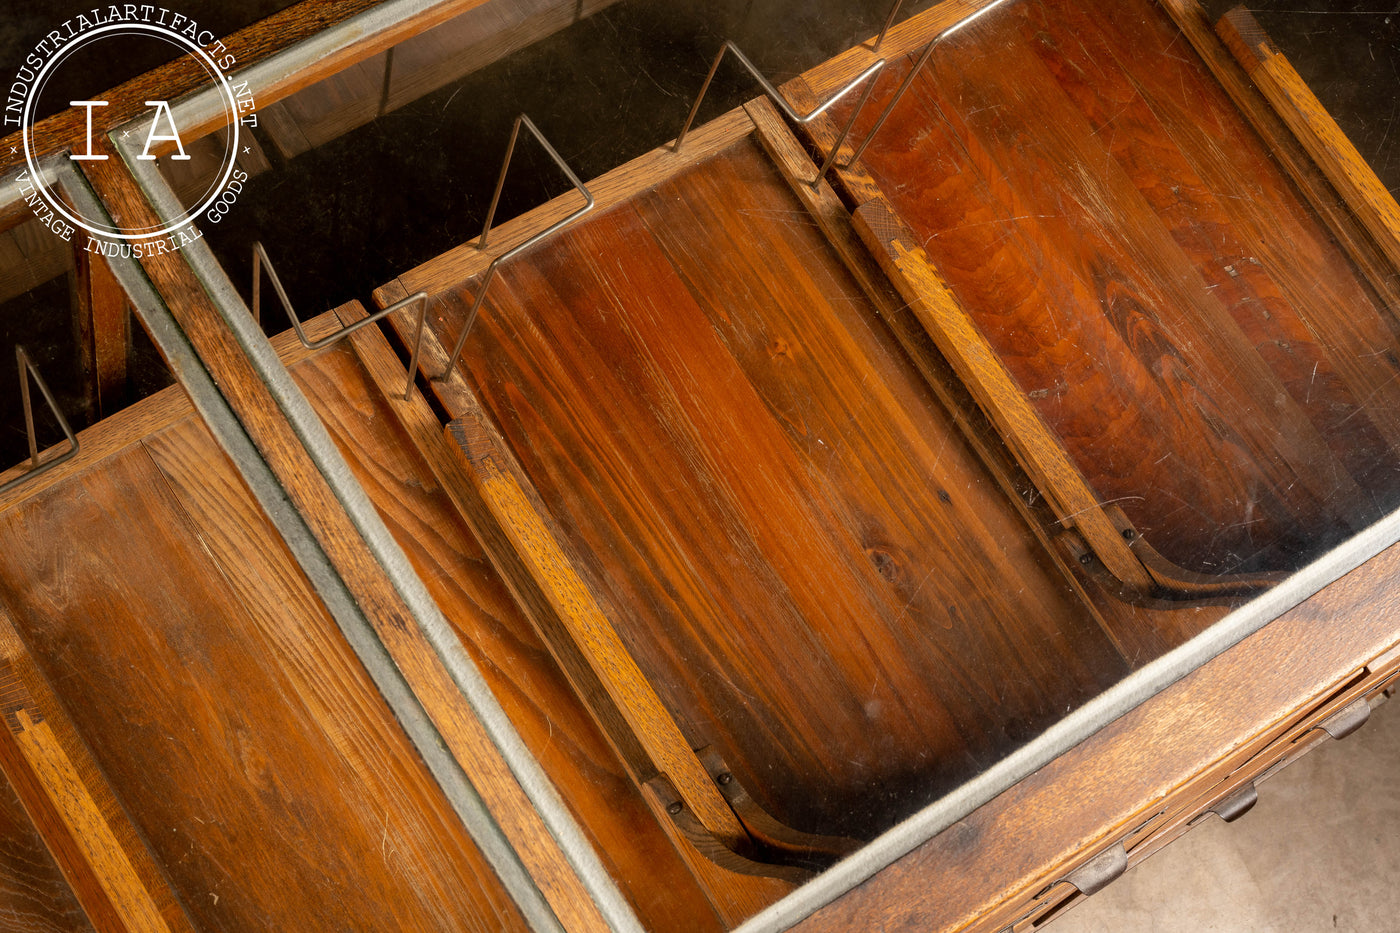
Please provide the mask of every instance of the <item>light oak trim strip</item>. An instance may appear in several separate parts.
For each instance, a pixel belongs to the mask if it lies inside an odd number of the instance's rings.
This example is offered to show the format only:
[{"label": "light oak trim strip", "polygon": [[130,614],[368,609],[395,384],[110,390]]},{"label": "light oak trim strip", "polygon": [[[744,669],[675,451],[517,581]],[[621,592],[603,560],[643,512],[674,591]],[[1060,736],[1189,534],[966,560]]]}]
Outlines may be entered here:
[{"label": "light oak trim strip", "polygon": [[480,417],[456,419],[447,428],[467,469],[475,475],[480,492],[531,573],[568,628],[568,632],[601,681],[655,766],[670,779],[682,798],[707,830],[731,849],[740,849],[748,837],[715,785],[577,571],[542,515],[543,505],[525,484],[521,471],[480,412]]},{"label": "light oak trim strip", "polygon": [[1242,114],[1265,142],[1275,158],[1362,273],[1383,307],[1400,310],[1400,280],[1395,266],[1379,248],[1358,217],[1341,199],[1337,191],[1271,104],[1254,85],[1214,31],[1198,0],[1158,0]]},{"label": "light oak trim strip", "polygon": [[[718,914],[733,926],[785,895],[792,886],[775,878],[736,873],[725,868],[712,858],[720,844],[710,835],[707,854],[700,852],[650,789],[659,778],[656,765],[588,661],[570,646],[566,624],[558,617],[563,608],[551,602],[509,540],[476,486],[475,475],[463,461],[460,448],[449,436],[425,399],[415,388],[405,400],[396,392],[404,377],[404,368],[381,332],[371,328],[352,335],[349,342],[449,498],[483,548],[518,603],[634,781],[660,825],[690,869]],[[443,407],[456,412],[478,412],[481,408],[457,371],[446,380],[426,382]],[[434,368],[442,368],[447,353],[431,332],[426,333],[422,350],[426,361]],[[355,321],[367,313],[355,301],[336,310],[345,322]],[[402,323],[404,314],[390,316]]]},{"label": "light oak trim strip", "polygon": [[863,203],[854,213],[855,225],[924,327],[983,408],[1036,485],[1051,502],[1063,525],[1077,529],[1110,573],[1140,593],[1152,592],[1155,582],[1108,517],[1086,480],[1015,383],[1013,377],[938,273],[931,259],[915,242],[886,201],[879,197]]},{"label": "light oak trim strip", "polygon": [[[442,485],[465,518],[478,519],[462,485],[474,486],[494,525],[504,533],[522,571],[537,586],[546,606],[536,606],[535,594],[519,593],[512,567],[502,572],[551,651],[585,700],[603,688],[611,701],[609,709],[592,711],[640,784],[652,777],[651,768],[665,773],[707,829],[733,849],[747,842],[747,835],[670,714],[630,654],[548,520],[546,509],[470,388],[455,371],[433,385],[452,398],[457,417],[434,443],[423,435],[425,418],[443,432],[435,417],[406,409],[422,407],[421,397],[404,400],[385,394],[419,447],[432,443],[430,465],[441,474]],[[402,370],[381,334],[370,332],[351,337],[358,356],[382,389],[402,378]],[[434,333],[424,334],[424,355],[435,361],[446,354]],[[357,302],[337,310],[343,321],[352,322],[366,315]],[[473,529],[496,561],[495,536]],[[575,653],[590,666],[592,676],[584,683],[573,657]],[[567,631],[558,634],[538,616],[542,608]],[[574,645],[557,645],[560,634],[570,639]],[[628,730],[628,735],[616,736],[619,726]]]},{"label": "light oak trim strip", "polygon": [[1396,271],[1400,275],[1400,206],[1286,57],[1277,50],[1253,15],[1239,6],[1220,19],[1215,28],[1219,37],[1359,219]]},{"label": "light oak trim strip", "polygon": [[[1054,516],[1046,507],[1029,504],[1016,484],[1030,482],[1004,446],[986,438],[970,423],[967,411],[976,405],[968,396],[950,391],[950,384],[959,382],[948,369],[932,359],[926,342],[915,337],[924,333],[922,325],[909,314],[905,303],[854,228],[850,213],[827,181],[814,188],[800,179],[811,159],[773,105],[764,97],[745,105],[757,128],[755,134],[798,198],[802,201],[891,331],[958,426],[959,431],[1029,527],[1100,628],[1114,638],[1113,630],[1088,592],[1078,570],[1053,541],[1050,532]],[[830,128],[814,124],[813,131],[820,132]],[[799,78],[790,87],[801,86]]]},{"label": "light oak trim strip", "polygon": [[[77,455],[53,469],[0,496],[0,514],[26,502],[50,488],[96,465],[188,415],[194,410],[189,397],[178,384],[161,390],[78,432],[80,446]],[[310,355],[293,333],[287,332],[271,339],[273,346],[285,366],[293,366]],[[331,312],[326,312],[305,323],[306,332],[314,338],[332,333],[338,326]],[[0,482],[22,475],[27,467],[23,463],[0,473]]]},{"label": "light oak trim strip", "polygon": [[115,797],[50,688],[36,669],[8,613],[0,607],[0,660],[5,676],[0,684],[6,722],[0,725],[0,766],[84,911],[98,933],[193,933],[194,929],[163,874],[118,805]]}]

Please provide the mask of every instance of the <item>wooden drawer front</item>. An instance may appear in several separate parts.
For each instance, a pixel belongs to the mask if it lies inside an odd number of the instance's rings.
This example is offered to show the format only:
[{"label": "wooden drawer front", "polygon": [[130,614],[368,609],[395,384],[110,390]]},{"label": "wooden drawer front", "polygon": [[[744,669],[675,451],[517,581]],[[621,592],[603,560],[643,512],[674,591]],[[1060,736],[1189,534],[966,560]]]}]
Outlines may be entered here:
[{"label": "wooden drawer front", "polygon": [[1140,824],[1127,834],[1120,836],[1110,844],[1097,847],[1092,852],[1076,856],[1070,862],[1074,867],[1060,873],[1057,880],[1035,889],[1033,893],[1010,899],[994,910],[989,912],[964,929],[964,933],[1025,933],[1038,928],[1080,899],[1097,892],[1121,875],[1129,864],[1124,842],[1143,828]]},{"label": "wooden drawer front", "polygon": [[[1229,822],[1244,815],[1257,797],[1254,788],[1329,739],[1345,738],[1366,722],[1370,710],[1384,701],[1400,682],[1400,648],[1372,660],[1357,676],[1347,679],[1344,686],[1301,715],[1262,748],[1241,762],[1238,754],[1229,759],[1238,763],[1224,778],[1211,783],[1203,793],[1192,793],[1204,783],[1194,780],[1171,798],[1165,816],[1154,821],[1148,832],[1136,834],[1129,844],[1130,867],[1146,859],[1213,813]],[[1219,766],[1203,771],[1202,778],[1220,774]]]},{"label": "wooden drawer front", "polygon": [[1198,810],[1204,812],[1249,782],[1263,779],[1295,760],[1328,738],[1342,739],[1365,723],[1370,708],[1378,704],[1400,676],[1400,645],[1369,662],[1355,675],[1344,680],[1338,689],[1297,717],[1271,741],[1242,761],[1204,795],[1205,800]]},{"label": "wooden drawer front", "polygon": [[965,933],[1023,933],[1043,927],[1050,920],[1116,877],[1115,867],[1132,868],[1178,838],[1213,812],[1229,822],[1244,815],[1253,805],[1255,784],[1267,779],[1330,738],[1344,738],[1366,721],[1367,712],[1400,687],[1400,645],[1341,681],[1337,689],[1240,746],[1233,753],[1202,769],[1196,777],[1153,805],[1145,808],[1131,830],[1116,836],[1113,842],[1067,862],[1055,881],[1008,900],[965,929]]}]

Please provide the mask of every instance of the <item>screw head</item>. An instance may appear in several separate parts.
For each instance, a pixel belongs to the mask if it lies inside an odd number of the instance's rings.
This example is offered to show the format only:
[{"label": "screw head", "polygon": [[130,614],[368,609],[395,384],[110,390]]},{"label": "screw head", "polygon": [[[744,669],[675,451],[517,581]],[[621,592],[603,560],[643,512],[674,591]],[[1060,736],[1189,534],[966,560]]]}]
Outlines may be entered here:
[{"label": "screw head", "polygon": [[1130,541],[1134,540],[1136,536],[1135,530],[1131,528],[1126,528],[1121,531],[1121,535],[1125,540]]},{"label": "screw head", "polygon": [[670,804],[667,808],[667,812],[672,816],[679,815],[683,809],[683,804],[678,801]]},{"label": "screw head", "polygon": [[723,772],[716,777],[717,783],[723,786],[730,784],[733,780],[733,775],[729,772]]}]

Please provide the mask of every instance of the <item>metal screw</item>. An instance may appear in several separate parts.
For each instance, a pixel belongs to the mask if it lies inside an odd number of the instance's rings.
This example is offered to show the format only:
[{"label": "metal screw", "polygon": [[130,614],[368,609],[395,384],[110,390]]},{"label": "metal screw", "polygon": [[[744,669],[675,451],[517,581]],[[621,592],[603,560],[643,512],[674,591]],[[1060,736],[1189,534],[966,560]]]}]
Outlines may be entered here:
[{"label": "metal screw", "polygon": [[1082,565],[1086,565],[1090,564],[1092,559],[1090,554],[1084,553],[1079,556],[1079,561]]},{"label": "metal screw", "polygon": [[728,772],[723,772],[716,777],[717,783],[723,786],[730,784],[733,780],[733,775]]},{"label": "metal screw", "polygon": [[678,801],[670,804],[667,808],[668,813],[673,816],[679,815],[683,809],[683,804]]},{"label": "metal screw", "polygon": [[1121,535],[1125,540],[1130,541],[1134,540],[1136,536],[1135,530],[1131,528],[1126,528],[1121,531]]}]

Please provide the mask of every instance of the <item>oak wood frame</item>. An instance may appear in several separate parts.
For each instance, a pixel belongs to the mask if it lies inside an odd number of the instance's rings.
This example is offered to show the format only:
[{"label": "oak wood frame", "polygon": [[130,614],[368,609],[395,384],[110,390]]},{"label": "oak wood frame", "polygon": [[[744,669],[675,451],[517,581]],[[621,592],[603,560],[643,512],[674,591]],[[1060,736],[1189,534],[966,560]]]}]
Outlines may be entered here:
[{"label": "oak wood frame", "polygon": [[[1394,624],[1356,618],[1359,602],[1343,604],[1341,576],[1365,581],[1366,599],[1383,598],[1400,558],[1385,548],[1400,537],[1400,517],[1392,515],[1235,613],[1181,649],[1143,669],[1025,750],[1000,764],[742,926],[743,933],[789,929],[846,929],[879,916],[894,929],[998,930],[997,922],[1027,920],[995,909],[1009,902],[1006,879],[1018,877],[1014,891],[1031,892],[1087,861],[1113,837],[1143,833],[1134,843],[1164,844],[1168,834],[1156,832],[1160,810],[1141,818],[1141,780],[1159,781],[1163,787],[1195,787],[1214,762],[1232,761],[1225,752],[1279,733],[1287,721],[1351,680],[1354,692],[1376,692],[1400,634]],[[1349,636],[1334,665],[1306,663],[1272,681],[1254,707],[1231,710],[1212,724],[1181,731],[1198,704],[1233,693],[1247,670],[1269,670],[1282,646],[1332,640],[1335,634],[1309,637],[1304,617],[1348,625]],[[416,288],[436,292],[488,261],[466,243],[375,291],[381,307]],[[893,28],[879,52],[890,57],[920,48],[931,36],[981,4],[950,0]],[[869,48],[859,45],[784,87],[790,99],[802,100],[804,82],[816,96],[849,79],[876,58]],[[660,149],[604,176],[593,185],[603,208],[624,198],[627,181],[659,170]],[[1084,793],[1111,779],[1107,807],[1098,814],[1053,811],[1065,788],[1083,782]],[[931,904],[938,880],[976,873],[987,882],[958,904]],[[505,243],[521,241],[531,229],[562,216],[565,205],[550,203],[501,227]],[[1001,866],[1011,856],[1016,867],[1041,858],[1039,874]],[[1061,887],[1053,898],[1031,907],[1036,915],[1064,900]],[[1139,770],[1125,767],[1130,752],[1145,762]],[[956,830],[959,821],[977,824],[970,835]],[[1340,228],[1355,221],[1333,208]],[[1169,10],[1192,0],[1162,0]],[[1031,833],[1025,853],[1012,851]],[[1016,829],[1000,826],[1014,813]],[[1015,801],[1035,797],[1027,810]],[[1109,517],[1116,538],[1122,533]]]},{"label": "oak wood frame", "polygon": [[[1393,550],[1363,569],[1355,572],[1345,585],[1340,584],[1316,596],[1227,655],[1208,663],[1189,676],[1179,689],[1174,687],[1149,703],[1111,728],[1113,735],[1094,739],[1065,754],[1063,760],[1046,769],[1057,775],[1079,774],[1086,762],[1102,765],[1107,759],[1103,757],[1106,743],[1114,743],[1115,749],[1142,736],[1148,710],[1169,711],[1168,701],[1195,698],[1209,698],[1230,692],[1230,678],[1250,670],[1250,664],[1266,664],[1269,657],[1268,650],[1278,651],[1296,647],[1300,643],[1312,646],[1317,641],[1307,639],[1307,627],[1293,620],[1297,617],[1312,621],[1314,629],[1324,627],[1318,624],[1323,619],[1343,619],[1356,644],[1348,646],[1346,657],[1325,670],[1323,662],[1298,677],[1293,686],[1281,685],[1278,695],[1262,702],[1267,705],[1255,708],[1253,720],[1247,710],[1233,720],[1236,729],[1247,728],[1280,709],[1305,702],[1308,687],[1299,685],[1305,680],[1314,685],[1331,683],[1328,678],[1342,677],[1355,669],[1355,658],[1382,645],[1394,645],[1393,632],[1380,623],[1364,625],[1352,624],[1352,618],[1371,615],[1366,606],[1369,600],[1389,601],[1386,591],[1393,586],[1396,561]],[[951,846],[961,859],[966,857],[963,840],[938,837],[918,851],[926,863],[918,870],[918,876],[926,886],[929,867],[937,857],[934,848],[946,850]],[[898,879],[886,879],[883,874],[881,885],[872,883],[862,895],[868,905],[872,896],[888,908],[893,885],[901,883]],[[1038,775],[1036,780],[1023,782],[1025,794],[1018,788],[1015,794],[1018,800],[1036,792],[1035,787],[1054,787],[1048,780],[1041,782]],[[1265,649],[1246,648],[1262,640],[1268,641]],[[1025,816],[1025,809],[1014,809],[1018,804],[1009,801],[1013,813]],[[1183,4],[1167,0],[1168,9],[1180,8]],[[810,928],[821,929],[821,921],[814,917]],[[901,867],[901,875],[907,879],[913,870]],[[898,36],[911,30],[896,29],[891,35]],[[1383,656],[1388,652],[1381,650],[1370,659]],[[1044,816],[1044,811],[1035,811],[1036,820]],[[972,817],[981,825],[979,812]],[[1221,729],[1231,728],[1228,723],[1221,723]],[[1003,801],[997,800],[996,807],[1003,807]],[[1368,638],[1367,647],[1358,645]],[[989,836],[983,836],[984,843],[989,842]],[[1298,639],[1290,643],[1289,636]],[[925,848],[931,852],[925,858]]]}]

